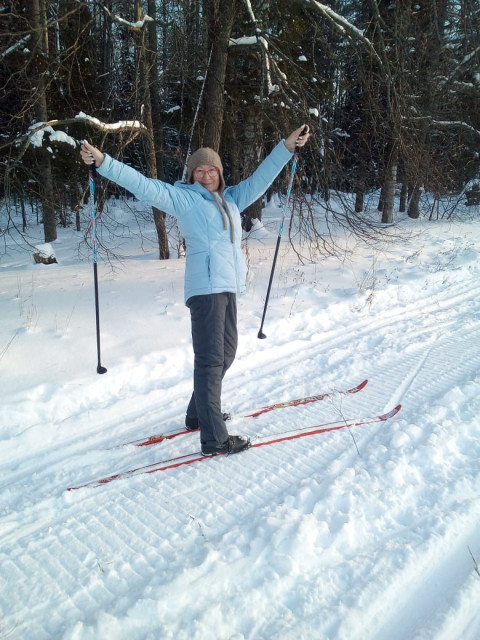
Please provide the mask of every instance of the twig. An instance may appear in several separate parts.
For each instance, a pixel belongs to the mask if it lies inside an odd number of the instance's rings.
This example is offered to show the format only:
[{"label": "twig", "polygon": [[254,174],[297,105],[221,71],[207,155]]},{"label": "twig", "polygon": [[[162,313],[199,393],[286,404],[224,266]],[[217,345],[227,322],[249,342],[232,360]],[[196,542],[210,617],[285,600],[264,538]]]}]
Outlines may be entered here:
[{"label": "twig", "polygon": [[[334,408],[338,411],[341,416],[341,418],[344,422],[346,426],[348,422],[348,421],[345,417],[342,406],[342,401],[338,406],[334,401],[336,396],[334,394],[330,402]],[[355,446],[358,455],[361,456],[356,440],[352,431],[352,429],[348,429],[349,434]]]},{"label": "twig", "polygon": [[473,561],[474,565],[474,569],[476,573],[480,576],[480,570],[477,562],[469,546],[467,544],[467,547],[469,551]]},{"label": "twig", "polygon": [[0,355],[0,360],[1,360],[13,342],[16,337],[18,336],[18,332],[15,333],[15,334],[10,340],[1,352]]}]

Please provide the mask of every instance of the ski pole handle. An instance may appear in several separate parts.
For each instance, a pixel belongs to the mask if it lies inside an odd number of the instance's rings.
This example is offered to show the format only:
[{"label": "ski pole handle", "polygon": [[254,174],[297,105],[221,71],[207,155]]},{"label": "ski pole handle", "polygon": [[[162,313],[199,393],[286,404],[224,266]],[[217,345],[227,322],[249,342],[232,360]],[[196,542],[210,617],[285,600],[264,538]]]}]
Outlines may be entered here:
[{"label": "ski pole handle", "polygon": [[[308,131],[308,127],[309,126],[305,125],[301,132],[299,137],[301,137],[307,133]],[[299,152],[299,148],[297,145],[295,148],[295,152],[293,153],[298,154]]]}]

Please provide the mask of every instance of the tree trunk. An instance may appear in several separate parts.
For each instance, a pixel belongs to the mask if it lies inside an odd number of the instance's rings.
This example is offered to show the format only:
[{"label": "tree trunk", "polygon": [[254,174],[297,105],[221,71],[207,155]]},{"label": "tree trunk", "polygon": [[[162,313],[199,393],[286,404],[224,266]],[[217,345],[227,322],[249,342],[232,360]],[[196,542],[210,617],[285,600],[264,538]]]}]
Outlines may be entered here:
[{"label": "tree trunk", "polygon": [[385,182],[381,187],[377,208],[378,211],[383,212],[385,205]]},{"label": "tree trunk", "polygon": [[408,217],[414,219],[418,219],[420,214],[419,211],[419,204],[421,193],[422,192],[421,187],[416,183],[413,189],[408,206]]},{"label": "tree trunk", "polygon": [[22,217],[22,229],[25,234],[27,227],[27,222],[25,205],[23,189],[20,194],[20,198]]},{"label": "tree trunk", "polygon": [[209,38],[212,48],[212,56],[205,87],[205,128],[203,145],[210,147],[217,151],[219,150],[223,120],[224,106],[224,90],[228,52],[228,45],[233,25],[235,14],[235,0],[213,0],[207,4],[210,10],[209,21]]},{"label": "tree trunk", "polygon": [[390,158],[386,171],[384,187],[384,198],[382,214],[382,223],[393,223],[394,202],[398,164],[397,153],[393,151]]},{"label": "tree trunk", "polygon": [[[36,52],[33,62],[34,72],[31,76],[36,88],[36,98],[34,108],[36,120],[40,122],[48,122],[47,98],[46,100],[47,89],[45,82],[46,64],[48,53],[48,35],[45,4],[45,0],[32,0],[29,6],[29,18],[32,31],[32,50]],[[39,162],[40,178],[40,196],[43,212],[44,238],[46,243],[57,240],[57,234],[52,175],[50,156],[48,152],[41,150]]]},{"label": "tree trunk", "polygon": [[[245,146],[243,156],[244,177],[250,175],[257,167],[260,161],[260,149],[258,143],[263,137],[260,119],[252,112],[249,116],[245,126]],[[250,231],[253,225],[253,219],[261,220],[261,216],[263,205],[263,196],[244,210],[243,215],[243,227],[247,232]]]},{"label": "tree trunk", "polygon": [[[156,73],[157,55],[156,46],[149,36],[149,47],[146,46],[147,35],[143,29],[139,37],[138,53],[140,76],[139,94],[143,109],[143,120],[148,132],[144,138],[147,175],[154,178],[158,178],[157,160],[154,128],[152,114],[152,89],[158,89],[158,74]],[[159,259],[169,259],[169,245],[165,222],[166,214],[157,208],[152,207],[159,248]],[[137,20],[141,20],[141,6],[139,0],[136,0]],[[149,3],[149,10],[155,10],[154,3]],[[152,46],[156,47],[152,51]],[[150,17],[153,17],[149,12]]]},{"label": "tree trunk", "polygon": [[399,207],[399,211],[405,213],[406,209],[408,190],[406,181],[403,181],[401,188]]},{"label": "tree trunk", "polygon": [[148,0],[147,7],[147,13],[154,21],[147,23],[147,50],[146,54],[147,58],[148,80],[147,84],[151,107],[151,117],[156,159],[157,178],[164,179],[163,146],[163,125],[160,80],[158,70],[158,55],[157,32],[158,27],[156,19],[156,0]]},{"label": "tree trunk", "polygon": [[363,189],[359,188],[358,187],[355,196],[355,212],[360,214],[363,210],[364,206],[364,193]]}]

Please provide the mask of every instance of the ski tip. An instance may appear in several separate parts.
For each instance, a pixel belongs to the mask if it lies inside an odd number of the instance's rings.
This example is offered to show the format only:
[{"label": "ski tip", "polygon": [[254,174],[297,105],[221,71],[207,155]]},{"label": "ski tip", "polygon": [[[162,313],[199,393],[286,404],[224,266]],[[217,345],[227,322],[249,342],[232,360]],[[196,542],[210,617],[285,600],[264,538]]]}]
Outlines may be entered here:
[{"label": "ski tip", "polygon": [[368,383],[368,379],[364,379],[360,384],[353,388],[348,391],[347,393],[356,393],[364,389],[365,387]]},{"label": "ski tip", "polygon": [[396,415],[400,410],[402,407],[401,403],[396,406],[388,412],[379,417],[381,419],[380,420],[384,421],[389,419]]}]

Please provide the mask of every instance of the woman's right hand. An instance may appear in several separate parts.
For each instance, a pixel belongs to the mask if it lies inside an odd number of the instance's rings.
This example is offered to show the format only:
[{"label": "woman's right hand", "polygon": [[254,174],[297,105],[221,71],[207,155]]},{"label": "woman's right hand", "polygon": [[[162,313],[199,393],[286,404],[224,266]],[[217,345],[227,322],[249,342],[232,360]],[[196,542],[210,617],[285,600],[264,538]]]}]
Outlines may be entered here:
[{"label": "woman's right hand", "polygon": [[94,162],[97,169],[101,165],[104,159],[104,154],[99,150],[95,147],[86,141],[83,141],[80,152],[81,157],[85,164],[90,166]]}]

